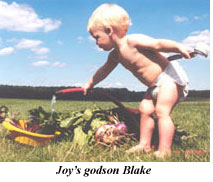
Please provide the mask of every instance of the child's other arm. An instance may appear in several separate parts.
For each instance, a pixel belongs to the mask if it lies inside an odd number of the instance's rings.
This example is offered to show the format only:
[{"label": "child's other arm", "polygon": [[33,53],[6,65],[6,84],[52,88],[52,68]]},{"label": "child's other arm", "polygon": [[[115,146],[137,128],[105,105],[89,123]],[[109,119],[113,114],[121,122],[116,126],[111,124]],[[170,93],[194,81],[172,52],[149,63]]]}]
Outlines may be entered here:
[{"label": "child's other arm", "polygon": [[83,88],[84,88],[84,94],[86,94],[88,89],[92,88],[94,86],[98,83],[100,82],[107,77],[112,70],[118,65],[118,55],[117,57],[114,49],[109,55],[107,60],[104,65],[99,68],[93,76],[85,85]]},{"label": "child's other arm", "polygon": [[140,34],[131,36],[130,40],[131,44],[140,49],[147,49],[160,52],[165,52],[169,53],[170,52],[179,53],[181,54],[187,59],[191,58],[190,53],[191,52],[193,52],[193,49],[175,41],[164,39],[156,39],[143,35]]}]

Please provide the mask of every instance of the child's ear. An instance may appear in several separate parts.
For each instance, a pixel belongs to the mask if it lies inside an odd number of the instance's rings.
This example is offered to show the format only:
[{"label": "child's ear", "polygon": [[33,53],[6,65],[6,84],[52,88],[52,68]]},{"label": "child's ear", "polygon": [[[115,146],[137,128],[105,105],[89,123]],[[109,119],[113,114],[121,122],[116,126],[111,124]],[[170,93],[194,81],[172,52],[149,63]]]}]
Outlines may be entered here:
[{"label": "child's ear", "polygon": [[105,30],[105,31],[109,36],[112,35],[113,31],[112,27],[107,27]]}]

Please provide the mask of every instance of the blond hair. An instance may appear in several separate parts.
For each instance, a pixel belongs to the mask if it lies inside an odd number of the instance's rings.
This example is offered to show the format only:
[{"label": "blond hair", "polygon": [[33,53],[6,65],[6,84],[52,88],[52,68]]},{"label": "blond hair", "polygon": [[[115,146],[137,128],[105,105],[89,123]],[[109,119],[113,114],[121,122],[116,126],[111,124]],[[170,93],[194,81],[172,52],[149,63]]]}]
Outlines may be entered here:
[{"label": "blond hair", "polygon": [[88,31],[89,31],[94,28],[106,28],[107,26],[111,26],[111,27],[122,31],[127,32],[128,28],[131,24],[131,21],[128,14],[124,9],[119,6],[115,4],[103,4],[96,9],[91,16],[88,22],[88,28],[87,26]]}]

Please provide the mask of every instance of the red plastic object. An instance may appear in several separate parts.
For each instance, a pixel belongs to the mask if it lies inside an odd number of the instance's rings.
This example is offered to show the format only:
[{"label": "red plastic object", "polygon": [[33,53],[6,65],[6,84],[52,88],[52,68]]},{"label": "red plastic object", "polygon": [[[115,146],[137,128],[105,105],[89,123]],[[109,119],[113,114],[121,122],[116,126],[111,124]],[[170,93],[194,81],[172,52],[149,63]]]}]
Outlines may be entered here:
[{"label": "red plastic object", "polygon": [[60,94],[61,93],[66,94],[64,93],[78,92],[82,92],[85,90],[82,88],[67,88],[69,89],[65,89],[57,91],[56,94]]}]

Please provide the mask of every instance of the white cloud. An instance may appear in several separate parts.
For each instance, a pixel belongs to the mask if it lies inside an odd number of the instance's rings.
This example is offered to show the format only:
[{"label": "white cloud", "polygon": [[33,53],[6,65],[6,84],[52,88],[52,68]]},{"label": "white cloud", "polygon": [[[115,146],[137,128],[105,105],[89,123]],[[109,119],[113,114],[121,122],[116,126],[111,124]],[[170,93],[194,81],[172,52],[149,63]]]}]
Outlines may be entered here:
[{"label": "white cloud", "polygon": [[18,49],[28,49],[32,51],[36,54],[39,55],[43,55],[49,53],[50,50],[47,48],[43,47],[39,47],[43,42],[39,40],[22,39],[21,39],[15,47]]},{"label": "white cloud", "polygon": [[14,52],[14,48],[12,47],[6,47],[2,49],[0,49],[0,56],[9,55],[13,53]]},{"label": "white cloud", "polygon": [[202,46],[203,48],[205,45],[205,49],[211,50],[210,49],[210,31],[208,30],[205,30],[201,31],[196,31],[191,33],[187,38],[182,41],[182,43],[183,43],[188,46],[193,47],[198,47]]},{"label": "white cloud", "polygon": [[54,62],[52,63],[48,61],[36,61],[38,62],[33,62],[32,65],[36,67],[47,66],[58,67],[62,67],[66,66],[66,64],[61,62]]},{"label": "white cloud", "polygon": [[49,18],[43,19],[39,18],[39,17],[34,10],[34,9],[29,6],[25,4],[19,4],[15,2],[13,2],[10,4],[6,3],[8,2],[0,1],[0,29],[4,29],[12,31],[34,32],[42,31],[47,32],[57,29],[61,24],[61,21],[57,20],[53,20]]},{"label": "white cloud", "polygon": [[23,39],[21,39],[17,45],[15,47],[18,49],[32,49],[38,47],[41,43],[42,45],[42,41],[38,40]]},{"label": "white cloud", "polygon": [[174,19],[176,22],[180,22],[180,23],[188,21],[188,18],[184,16],[175,16]]},{"label": "white cloud", "polygon": [[37,67],[49,65],[50,63],[47,61],[36,61],[38,62],[33,62],[32,65]]},{"label": "white cloud", "polygon": [[36,55],[41,56],[46,56],[44,55],[50,52],[50,50],[48,48],[44,47],[40,47],[40,46],[43,42],[40,40],[34,40],[26,39],[22,39],[20,40],[19,40],[15,46],[14,47],[14,48],[10,49],[12,48],[8,49],[5,50],[7,51],[12,51],[12,49],[13,49],[13,52],[15,47],[15,50],[16,49],[19,50],[26,49],[30,50],[36,54]]},{"label": "white cloud", "polygon": [[55,21],[48,18],[49,19],[43,19],[43,25],[42,25],[44,28],[44,32],[48,32],[56,29],[61,25],[61,21],[57,20],[55,20]]},{"label": "white cloud", "polygon": [[48,48],[42,47],[34,47],[36,48],[32,48],[31,50],[38,55],[43,55],[49,53],[50,50]]},{"label": "white cloud", "polygon": [[65,63],[59,62],[56,62],[52,63],[52,66],[57,67],[65,67],[67,65]]}]

